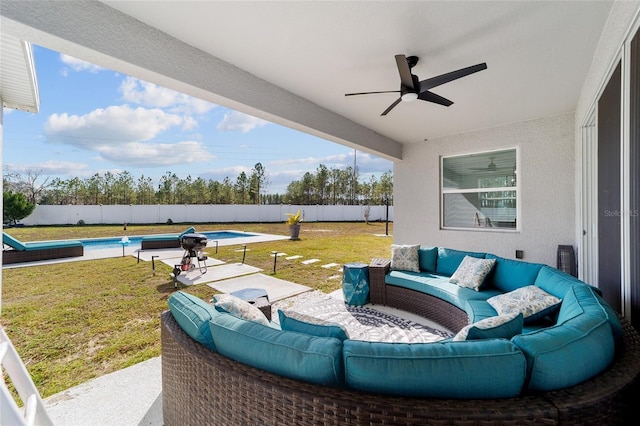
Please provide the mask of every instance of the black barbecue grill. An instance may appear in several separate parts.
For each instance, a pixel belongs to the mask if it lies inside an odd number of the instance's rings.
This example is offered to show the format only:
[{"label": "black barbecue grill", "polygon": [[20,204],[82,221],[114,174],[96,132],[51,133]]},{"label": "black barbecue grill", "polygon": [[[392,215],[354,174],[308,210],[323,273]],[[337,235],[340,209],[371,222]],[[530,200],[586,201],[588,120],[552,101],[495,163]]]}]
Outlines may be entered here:
[{"label": "black barbecue grill", "polygon": [[199,269],[202,274],[206,273],[207,269],[206,261],[207,257],[203,250],[206,248],[208,240],[206,236],[202,234],[188,233],[190,234],[185,234],[180,237],[180,245],[185,251],[180,264],[175,265],[173,270],[174,286],[177,286],[177,277],[182,272],[187,272],[195,268],[195,264],[193,262],[193,258],[197,259]]},{"label": "black barbecue grill", "polygon": [[203,250],[206,246],[208,241],[206,236],[203,234],[188,233],[190,234],[184,234],[180,239],[180,243],[183,249],[188,250],[194,250],[199,251]]}]

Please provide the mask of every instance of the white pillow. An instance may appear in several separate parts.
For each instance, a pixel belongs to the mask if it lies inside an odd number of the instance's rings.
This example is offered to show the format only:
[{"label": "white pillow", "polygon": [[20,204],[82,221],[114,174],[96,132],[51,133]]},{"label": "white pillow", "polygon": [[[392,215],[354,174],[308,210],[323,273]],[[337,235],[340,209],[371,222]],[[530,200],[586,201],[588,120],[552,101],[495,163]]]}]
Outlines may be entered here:
[{"label": "white pillow", "polygon": [[496,311],[500,315],[507,315],[515,313],[522,313],[526,324],[550,314],[554,310],[559,307],[561,300],[538,287],[534,285],[530,285],[487,299],[487,301]]},{"label": "white pillow", "polygon": [[392,256],[390,268],[393,270],[402,270],[416,272],[420,272],[418,252],[420,245],[400,245],[392,244],[391,248]]},{"label": "white pillow", "polygon": [[265,325],[269,325],[269,322],[264,314],[254,305],[233,295],[227,294],[219,294],[214,296],[214,303],[215,307],[219,308],[237,317]]},{"label": "white pillow", "polygon": [[480,288],[486,277],[490,272],[495,264],[495,259],[483,259],[472,257],[467,255],[463,259],[457,269],[451,277],[449,282],[457,284],[461,287],[470,288],[479,291]]}]

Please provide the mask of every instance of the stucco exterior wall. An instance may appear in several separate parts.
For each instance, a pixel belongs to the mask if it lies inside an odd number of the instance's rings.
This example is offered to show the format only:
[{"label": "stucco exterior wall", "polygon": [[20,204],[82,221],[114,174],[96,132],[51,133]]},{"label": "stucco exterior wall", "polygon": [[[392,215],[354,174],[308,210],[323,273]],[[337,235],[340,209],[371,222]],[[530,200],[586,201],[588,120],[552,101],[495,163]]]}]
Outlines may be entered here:
[{"label": "stucco exterior wall", "polygon": [[[515,258],[515,250],[524,250],[524,260],[543,263],[555,266],[557,246],[561,244],[575,245],[575,224],[576,210],[574,192],[574,113],[567,113],[562,115],[532,120],[474,132],[435,139],[422,143],[406,145],[403,155],[404,161],[394,163],[394,199],[395,205],[394,242],[398,244],[415,244],[434,245],[460,249],[490,252],[503,257]],[[519,219],[520,232],[496,232],[472,230],[440,230],[440,156],[470,153],[511,147],[518,147],[520,160],[518,172],[520,213]]]}]

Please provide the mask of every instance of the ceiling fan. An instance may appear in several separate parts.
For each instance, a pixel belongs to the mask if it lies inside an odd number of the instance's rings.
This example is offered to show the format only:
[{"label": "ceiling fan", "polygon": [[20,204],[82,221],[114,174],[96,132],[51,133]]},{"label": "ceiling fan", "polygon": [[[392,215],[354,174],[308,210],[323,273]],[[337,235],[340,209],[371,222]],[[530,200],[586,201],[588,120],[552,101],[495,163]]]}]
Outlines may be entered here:
[{"label": "ceiling fan", "polygon": [[494,161],[495,157],[490,157],[490,162],[486,167],[478,168],[469,168],[469,170],[478,171],[496,171],[497,169],[497,167]]},{"label": "ceiling fan", "polygon": [[380,116],[385,116],[402,101],[409,102],[417,99],[442,105],[447,107],[453,104],[453,102],[430,91],[433,88],[465,76],[487,69],[486,63],[479,64],[447,73],[421,81],[419,81],[418,77],[411,73],[411,69],[418,63],[419,58],[415,56],[406,57],[403,53],[395,56],[397,66],[401,81],[400,90],[386,91],[348,93],[344,96],[351,96],[371,94],[390,93],[400,93],[400,97],[387,108]]},{"label": "ceiling fan", "polygon": [[494,161],[496,157],[489,157],[490,161],[488,165],[484,167],[475,168],[473,167],[469,168],[468,170],[480,172],[512,172],[515,174],[516,169],[515,168],[515,163],[512,168],[510,167],[500,167],[500,168],[496,165]]}]

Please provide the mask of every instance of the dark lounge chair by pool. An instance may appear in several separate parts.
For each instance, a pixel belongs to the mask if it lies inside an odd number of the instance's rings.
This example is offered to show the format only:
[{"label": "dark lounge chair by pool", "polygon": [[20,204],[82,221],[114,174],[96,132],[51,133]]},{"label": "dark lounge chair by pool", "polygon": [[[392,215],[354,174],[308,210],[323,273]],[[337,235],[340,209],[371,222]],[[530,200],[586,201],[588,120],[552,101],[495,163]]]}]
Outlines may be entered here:
[{"label": "dark lounge chair by pool", "polygon": [[196,232],[194,227],[190,227],[183,232],[177,235],[175,234],[164,234],[144,236],[141,241],[141,249],[144,250],[151,249],[174,248],[181,248],[180,239],[184,234],[192,233]]},{"label": "dark lounge chair by pool", "polygon": [[2,260],[2,264],[9,264],[45,260],[83,256],[84,252],[84,248],[82,242],[74,240],[55,241],[45,242],[31,242],[23,243],[3,231],[3,244],[8,249],[3,249]]}]

